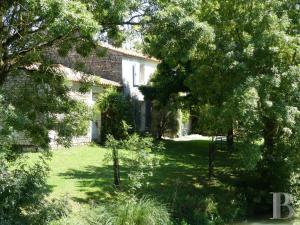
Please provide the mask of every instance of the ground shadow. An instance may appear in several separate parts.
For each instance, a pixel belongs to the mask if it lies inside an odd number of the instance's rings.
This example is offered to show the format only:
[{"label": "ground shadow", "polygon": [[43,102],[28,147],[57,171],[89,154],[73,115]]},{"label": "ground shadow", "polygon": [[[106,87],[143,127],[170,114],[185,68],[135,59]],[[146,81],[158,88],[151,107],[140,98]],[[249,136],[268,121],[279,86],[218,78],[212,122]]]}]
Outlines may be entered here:
[{"label": "ground shadow", "polygon": [[[113,171],[112,166],[106,165],[108,166],[86,166],[83,170],[71,169],[66,172],[58,174],[66,179],[74,179],[78,180],[77,186],[78,190],[85,193],[85,197],[73,197],[72,199],[78,202],[85,203],[95,202],[96,203],[100,202],[105,201],[112,197],[114,191],[113,180]],[[125,174],[127,174],[126,168],[121,168],[121,176],[125,177]],[[121,182],[127,182],[122,179]]]},{"label": "ground shadow", "polygon": [[155,197],[161,201],[167,204],[177,212],[173,213],[179,218],[183,218],[192,214],[194,210],[201,207],[201,201],[208,197],[213,198],[222,211],[226,211],[224,206],[229,206],[229,202],[236,197],[234,185],[236,181],[236,177],[234,173],[235,165],[238,165],[238,160],[235,153],[225,150],[218,149],[216,153],[214,176],[211,180],[208,177],[208,147],[209,141],[165,141],[166,148],[162,153],[163,159],[159,168],[155,171],[154,176],[150,178],[150,184],[143,192]]},{"label": "ground shadow", "polygon": [[[200,202],[208,196],[214,198],[220,208],[227,204],[235,197],[234,187],[235,179],[233,167],[234,168],[238,160],[234,152],[230,152],[225,150],[217,150],[216,155],[214,177],[208,180],[208,147],[209,141],[164,141],[165,149],[160,153],[162,157],[159,167],[154,171],[154,175],[147,180],[149,184],[144,189],[139,192],[140,195],[149,195],[164,203],[174,210],[177,217],[182,218],[190,215],[197,207],[201,207]],[[113,181],[113,171],[112,166],[88,166],[81,170],[73,169],[58,175],[68,179],[74,179],[78,180],[77,189],[85,193],[85,198],[73,197],[75,201],[86,203],[107,201],[112,197],[114,192]],[[127,178],[128,168],[121,166],[121,175],[123,184],[126,184]]]}]

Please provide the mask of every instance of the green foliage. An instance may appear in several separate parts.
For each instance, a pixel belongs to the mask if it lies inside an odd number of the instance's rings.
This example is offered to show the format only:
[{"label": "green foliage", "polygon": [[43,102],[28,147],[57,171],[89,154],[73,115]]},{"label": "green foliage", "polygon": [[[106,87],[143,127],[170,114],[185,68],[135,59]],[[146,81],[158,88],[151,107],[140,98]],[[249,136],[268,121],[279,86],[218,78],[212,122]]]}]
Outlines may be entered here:
[{"label": "green foliage", "polygon": [[179,114],[177,108],[173,105],[170,103],[164,106],[160,105],[161,104],[157,105],[157,101],[153,101],[154,111],[153,109],[152,116],[151,127],[151,131],[155,136],[156,138],[161,139],[163,135],[164,136],[175,137],[179,129],[179,123],[178,118]]},{"label": "green foliage", "polygon": [[46,179],[48,168],[46,161],[46,155],[43,156],[33,164],[28,164],[28,159],[22,155],[17,151],[13,137],[13,128],[11,122],[18,118],[14,108],[14,107],[3,105],[4,100],[0,94],[0,112],[1,116],[0,121],[1,125],[0,134],[0,211],[0,224],[9,225],[34,224],[31,215],[38,212],[43,204],[46,188]]},{"label": "green foliage", "polygon": [[175,220],[179,220],[183,218],[187,224],[191,224],[216,225],[221,225],[229,223],[233,221],[242,217],[244,212],[244,208],[242,199],[229,200],[229,198],[223,199],[228,203],[224,204],[220,204],[213,196],[192,196],[188,194],[176,199],[173,203],[173,207]]},{"label": "green foliage", "polygon": [[152,77],[150,86],[142,86],[139,88],[147,100],[151,100],[153,105],[151,125],[151,132],[156,138],[161,139],[163,135],[174,137],[177,133],[179,129],[179,119],[178,121],[179,114],[178,109],[183,107],[180,103],[180,99],[179,94],[171,94],[172,91],[177,90],[177,83],[176,79],[164,76],[159,76],[159,74],[156,74]]},{"label": "green foliage", "polygon": [[6,161],[5,156],[1,156],[0,159],[1,164],[0,169],[0,183],[1,187],[0,192],[0,223],[13,225],[14,224],[30,224],[30,213],[28,216],[27,212],[31,212],[39,210],[40,205],[44,198],[45,193],[46,179],[46,175],[48,170],[47,166],[44,161],[40,161],[31,166],[27,164],[27,160],[22,158],[12,161]]},{"label": "green foliage", "polygon": [[247,170],[255,170],[258,163],[262,158],[261,146],[258,144],[254,144],[250,142],[244,142],[242,143],[236,144],[236,149],[238,152],[237,158],[238,156],[240,163],[240,165],[239,166]]},{"label": "green foliage", "polygon": [[[247,148],[241,148],[242,154],[248,158],[242,161],[249,160],[247,153],[251,153],[250,159],[254,160],[246,165],[250,170],[256,169],[253,175],[255,182],[251,185],[252,193],[259,193],[257,204],[266,208],[271,202],[267,200],[269,192],[276,190],[291,192],[293,188],[291,179],[293,175],[299,168],[299,145],[298,139],[299,115],[299,90],[298,86],[300,57],[299,53],[299,19],[299,4],[295,1],[282,1],[278,0],[266,1],[230,1],[215,0],[211,1],[184,1],[186,4],[179,5],[180,1],[173,1],[168,4],[158,2],[158,12],[154,14],[155,22],[148,25],[145,30],[145,51],[162,60],[158,68],[158,75],[154,78],[153,87],[162,92],[157,98],[165,104],[171,96],[184,91],[190,94],[183,101],[198,113],[197,117],[202,119],[205,125],[200,129],[224,133],[223,129],[234,127],[234,133],[239,140],[247,144]],[[248,200],[257,199],[249,195]],[[168,87],[164,91],[161,87]]]},{"label": "green foliage", "polygon": [[98,206],[94,208],[89,208],[85,210],[78,214],[78,213],[71,214],[70,216],[55,222],[52,222],[51,225],[72,225],[75,223],[81,225],[122,225],[126,224],[135,225],[171,225],[170,217],[168,212],[165,206],[150,198],[145,198],[138,199],[134,196],[119,196],[113,204],[106,204],[103,206]]},{"label": "green foliage", "polygon": [[[236,128],[241,140],[248,144],[247,148],[243,149],[251,154],[246,158],[249,160],[249,156],[257,158],[250,163],[257,163],[256,172],[251,176],[260,181],[260,193],[256,199],[260,199],[254,203],[263,205],[260,201],[265,201],[268,195],[267,190],[283,190],[287,192],[295,191],[296,194],[299,189],[299,185],[293,181],[292,177],[295,171],[299,169],[299,130],[299,103],[297,99],[299,91],[299,67],[291,67],[281,73],[276,68],[273,75],[262,75],[248,80],[243,87],[237,92],[232,104],[236,104],[236,100],[240,102],[239,110],[235,110],[233,117],[237,123]],[[253,188],[258,189],[257,180],[251,184],[245,184]],[[249,200],[253,195],[253,190],[247,189],[249,192]],[[262,144],[257,145],[258,140],[263,140]],[[268,171],[272,171],[271,175]]]},{"label": "green foliage", "polygon": [[199,209],[195,209],[194,213],[194,217],[195,223],[202,224],[206,224],[210,225],[211,224],[213,225],[224,224],[224,223],[220,215],[219,214],[217,207],[217,204],[211,198],[207,198],[203,201],[202,205],[203,204],[202,206],[204,210],[201,213],[201,207],[199,211]]},{"label": "green foliage", "polygon": [[57,131],[58,135],[58,142],[67,146],[70,142],[72,136],[77,136],[86,133],[89,119],[90,119],[87,106],[83,103],[69,97],[69,93],[70,89],[67,85],[63,76],[50,67],[40,65],[37,70],[32,70],[26,74],[26,73],[15,74],[15,78],[11,77],[7,83],[1,89],[3,96],[3,104],[12,108],[12,113],[15,115],[7,118],[7,122],[15,132],[23,133],[28,140],[34,145],[40,148],[48,148],[49,141],[49,130]]},{"label": "green foliage", "polygon": [[71,207],[69,199],[66,197],[62,197],[64,198],[57,199],[45,200],[41,201],[39,205],[37,206],[35,211],[30,212],[29,217],[30,215],[30,225],[32,225],[49,224],[51,221],[58,220],[61,218],[65,217],[71,213]]},{"label": "green foliage", "polygon": [[[159,164],[159,158],[156,154],[165,147],[160,143],[155,143],[152,137],[142,137],[136,134],[132,134],[134,135],[129,135],[126,139],[119,141],[110,136],[109,135],[105,145],[113,151],[109,152],[106,156],[106,161],[109,161],[119,159],[121,166],[124,166],[128,171],[128,184],[130,191],[135,191],[142,188],[147,182],[147,178],[153,175],[154,170]],[[120,151],[121,148],[125,151]]]},{"label": "green foliage", "polygon": [[192,126],[193,132],[208,135],[210,136],[219,135],[225,134],[228,130],[230,123],[229,124],[225,115],[224,117],[224,108],[209,104],[205,104],[203,105],[196,105],[192,107],[193,122]]},{"label": "green foliage", "polygon": [[114,136],[114,138],[119,139],[126,138],[128,134],[128,130],[132,127],[133,123],[133,119],[132,104],[129,98],[124,96],[123,94],[114,88],[108,88],[102,93],[98,97],[96,106],[96,110],[100,111],[102,120],[101,129],[102,129],[101,136],[102,134],[101,140],[104,141],[106,140],[106,136],[110,134]]},{"label": "green foliage", "polygon": [[57,140],[57,142],[64,145],[65,146],[70,146],[70,145],[72,138],[77,136],[84,135],[87,133],[91,118],[92,118],[92,114],[90,109],[88,108],[86,104],[79,101],[73,101],[73,106],[68,114],[64,115],[60,125],[58,129],[58,133],[59,137],[64,137],[66,138],[61,138]]},{"label": "green foliage", "polygon": [[[136,1],[96,1],[74,0],[70,1],[50,0],[22,0],[18,1],[1,1],[0,8],[0,90],[1,94],[0,105],[0,160],[1,164],[0,177],[0,223],[14,224],[12,223],[27,224],[27,218],[41,206],[41,201],[45,196],[41,191],[45,189],[46,163],[42,161],[31,166],[18,153],[16,148],[18,135],[24,135],[30,144],[40,149],[49,149],[49,131],[56,131],[59,143],[69,147],[71,137],[84,134],[88,124],[89,114],[86,106],[71,99],[69,93],[69,89],[63,76],[55,70],[45,55],[48,50],[57,49],[59,54],[66,56],[70,50],[74,50],[84,57],[90,54],[99,39],[109,39],[119,44],[124,40],[121,34],[124,17],[128,18],[133,13],[139,10],[141,5]],[[41,220],[38,224],[44,224]],[[47,210],[51,214],[51,210]]]},{"label": "green foliage", "polygon": [[188,110],[184,109],[182,110],[181,111],[181,117],[182,123],[184,123],[185,124],[189,122],[190,118],[190,112]]},{"label": "green foliage", "polygon": [[[6,1],[1,4],[0,10],[1,20],[2,22],[0,28],[1,34],[0,38],[2,44],[0,54],[0,61],[1,81],[6,76],[3,72],[7,70],[11,71],[22,65],[38,61],[43,62],[42,58],[41,51],[49,47],[58,46],[59,51],[62,55],[66,55],[69,50],[74,49],[84,56],[87,56],[95,46],[97,37],[108,38],[115,43],[120,45],[124,38],[122,34],[122,25],[126,24],[130,25],[130,23],[126,23],[125,18],[129,18],[142,7],[146,4],[138,1],[122,1],[112,2],[104,0],[98,1],[75,0],[71,1],[47,0],[42,1],[30,0],[21,0],[19,1]],[[9,62],[10,68],[6,67]],[[34,55],[37,59],[33,60]]]},{"label": "green foliage", "polygon": [[15,133],[14,124],[20,119],[16,108],[10,105],[6,106],[4,99],[0,95],[0,108],[1,116],[0,121],[1,125],[0,134],[0,202],[0,224],[7,225],[35,225],[46,224],[48,221],[59,218],[67,213],[68,210],[66,202],[60,199],[56,201],[50,202],[46,200],[47,188],[46,180],[48,173],[48,167],[47,160],[49,155],[46,151],[37,159],[31,162],[24,154],[20,154],[18,146],[14,137],[19,137]]},{"label": "green foliage", "polygon": [[135,197],[130,197],[119,201],[125,203],[120,205],[116,206],[117,217],[115,220],[114,224],[118,225],[127,224],[144,225],[142,224],[157,225],[166,225],[171,224],[170,217],[168,212],[165,206],[151,199],[147,198],[136,199]]},{"label": "green foliage", "polygon": [[[76,131],[74,124],[64,129],[62,123],[78,120],[67,118],[64,122],[57,119],[58,115],[64,114],[75,115],[76,113],[71,113],[72,109],[76,110],[80,106],[76,106],[71,100],[66,87],[63,83],[63,77],[55,71],[45,52],[57,49],[59,54],[66,56],[72,49],[84,57],[88,56],[97,46],[97,41],[105,39],[120,44],[122,40],[122,25],[127,24],[125,20],[146,5],[137,1],[122,1],[112,2],[104,0],[96,1],[74,0],[70,1],[48,0],[21,0],[19,1],[4,1],[0,7],[0,42],[4,44],[0,45],[0,90],[8,82],[19,83],[13,89],[9,88],[5,95],[6,104],[16,108],[16,112],[20,120],[12,125],[16,130],[21,131],[39,147],[47,148],[49,141],[48,134],[49,130],[59,131],[61,142],[68,145],[71,135],[75,135]],[[37,71],[31,68],[34,63],[40,65]],[[83,82],[85,92],[89,85]],[[24,78],[28,87],[24,88]]]}]

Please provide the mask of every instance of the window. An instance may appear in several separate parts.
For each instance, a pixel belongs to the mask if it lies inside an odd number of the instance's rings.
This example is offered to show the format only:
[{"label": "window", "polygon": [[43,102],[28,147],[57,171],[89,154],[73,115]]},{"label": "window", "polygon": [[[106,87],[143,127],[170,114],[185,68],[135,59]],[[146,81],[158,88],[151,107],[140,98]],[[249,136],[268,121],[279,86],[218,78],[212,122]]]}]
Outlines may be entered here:
[{"label": "window", "polygon": [[146,84],[145,79],[145,65],[144,64],[140,64],[140,80],[139,81],[140,85],[145,85]]},{"label": "window", "polygon": [[133,82],[133,86],[139,86],[139,77],[138,76],[136,64],[133,64],[132,68]]}]

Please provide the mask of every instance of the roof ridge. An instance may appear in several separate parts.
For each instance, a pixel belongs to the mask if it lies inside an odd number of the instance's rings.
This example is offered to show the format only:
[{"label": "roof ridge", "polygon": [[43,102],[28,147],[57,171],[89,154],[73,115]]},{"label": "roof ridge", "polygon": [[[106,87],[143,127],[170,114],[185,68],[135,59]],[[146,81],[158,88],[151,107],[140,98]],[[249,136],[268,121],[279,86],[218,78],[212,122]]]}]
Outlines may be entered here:
[{"label": "roof ridge", "polygon": [[135,57],[147,59],[152,61],[159,62],[159,60],[153,57],[148,56],[140,52],[134,51],[136,50],[122,48],[116,47],[110,44],[103,42],[99,42],[99,45],[104,48],[106,48],[113,51],[116,51],[125,55],[127,55]]}]

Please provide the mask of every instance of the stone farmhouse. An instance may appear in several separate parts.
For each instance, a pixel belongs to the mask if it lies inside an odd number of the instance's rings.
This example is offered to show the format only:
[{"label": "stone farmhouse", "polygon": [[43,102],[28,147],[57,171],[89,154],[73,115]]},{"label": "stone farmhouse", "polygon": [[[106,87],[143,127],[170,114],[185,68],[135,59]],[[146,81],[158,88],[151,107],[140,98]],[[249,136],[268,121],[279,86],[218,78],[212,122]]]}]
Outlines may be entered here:
[{"label": "stone farmhouse", "polygon": [[[72,51],[65,57],[60,57],[55,51],[51,50],[47,51],[47,55],[53,62],[57,64],[58,69],[72,82],[72,90],[70,94],[75,98],[84,101],[87,105],[92,107],[95,103],[96,97],[105,87],[112,86],[119,88],[125,95],[128,95],[136,100],[134,108],[136,126],[138,130],[142,132],[150,129],[151,123],[151,103],[146,101],[139,90],[139,86],[147,84],[154,73],[157,65],[159,61],[155,59],[133,51],[114,47],[107,44],[100,44],[101,51],[105,51],[106,55],[99,57],[95,52],[84,58],[74,51]],[[73,138],[72,144],[75,145],[87,143],[92,141],[99,142],[101,135],[101,114],[90,123],[90,127],[85,136],[77,137]],[[95,80],[94,85],[89,93],[81,94],[77,91],[79,87],[79,82],[82,76],[87,76],[91,77]],[[50,132],[51,144],[51,148],[56,147],[55,138],[55,132]],[[84,65],[83,70],[85,72],[79,72],[74,68],[77,68],[78,64]]]}]

